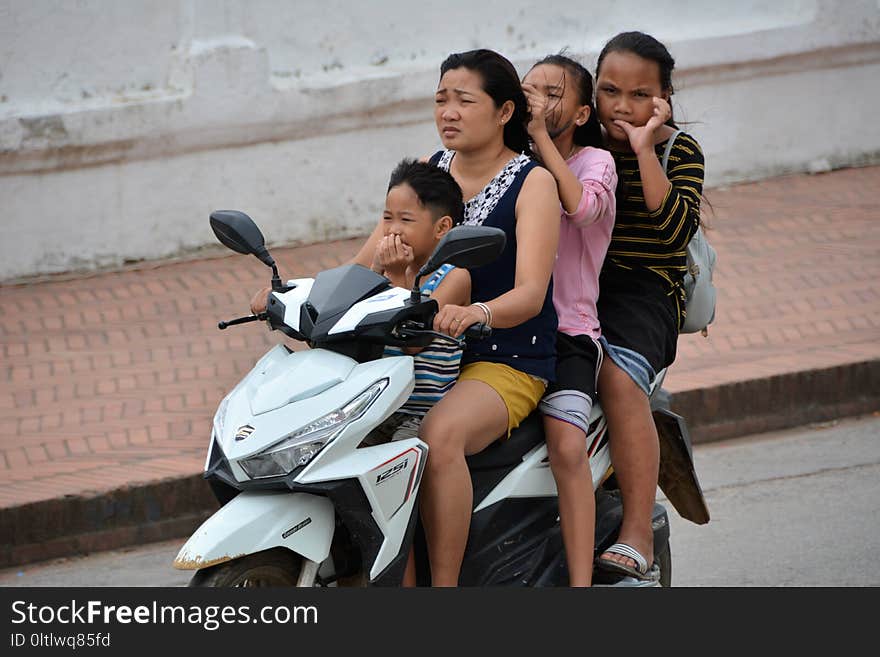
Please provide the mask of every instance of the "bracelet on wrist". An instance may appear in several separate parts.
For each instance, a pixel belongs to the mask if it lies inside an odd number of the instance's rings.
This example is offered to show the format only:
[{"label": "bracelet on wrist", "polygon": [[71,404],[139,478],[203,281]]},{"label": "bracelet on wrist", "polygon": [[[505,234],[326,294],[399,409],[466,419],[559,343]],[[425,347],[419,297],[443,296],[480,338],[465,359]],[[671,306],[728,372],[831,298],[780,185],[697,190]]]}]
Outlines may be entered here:
[{"label": "bracelet on wrist", "polygon": [[486,318],[484,322],[486,326],[491,326],[492,316],[491,309],[484,303],[480,302],[476,302],[471,304],[480,308],[484,313]]}]

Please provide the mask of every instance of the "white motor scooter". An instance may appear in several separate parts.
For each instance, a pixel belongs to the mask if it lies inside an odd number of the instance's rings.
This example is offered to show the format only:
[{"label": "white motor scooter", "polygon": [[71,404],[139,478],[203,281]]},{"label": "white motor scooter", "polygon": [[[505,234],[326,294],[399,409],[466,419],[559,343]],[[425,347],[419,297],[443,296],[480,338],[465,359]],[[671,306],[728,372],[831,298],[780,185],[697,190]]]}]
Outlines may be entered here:
[{"label": "white motor scooter", "polygon": [[[431,582],[418,511],[418,494],[428,448],[419,438],[377,441],[375,429],[407,400],[414,386],[411,356],[382,357],[383,345],[422,346],[441,335],[431,330],[437,303],[419,293],[419,278],[412,291],[393,287],[386,278],[360,265],[345,265],[283,284],[258,228],[245,213],[220,210],[211,214],[211,225],[219,241],[235,251],[254,255],[274,270],[266,314],[219,323],[220,328],[265,318],[270,328],[309,345],[309,350],[294,351],[281,344],[269,350],[221,402],[215,415],[204,475],[222,506],[195,531],[176,556],[174,568],[196,570],[190,586],[255,586],[400,585],[410,548],[414,545],[419,584]],[[460,581],[462,585],[564,586],[569,581],[559,525],[557,497],[538,413],[534,413],[507,439],[468,459],[474,490],[474,512]],[[660,407],[655,411],[665,468],[661,468],[661,488],[683,516],[704,523],[709,517],[690,459],[690,447],[683,419]],[[605,420],[598,404],[592,410],[587,446],[597,497],[596,552],[614,543],[623,511],[613,484]],[[488,227],[459,226],[445,236],[419,275],[427,275],[444,262],[467,268],[480,266],[498,257],[504,247],[504,232]],[[668,520],[663,505],[654,504],[654,566],[645,580],[596,572],[595,584],[642,586],[671,585]],[[476,324],[465,333],[466,340],[487,338],[492,330]]]}]

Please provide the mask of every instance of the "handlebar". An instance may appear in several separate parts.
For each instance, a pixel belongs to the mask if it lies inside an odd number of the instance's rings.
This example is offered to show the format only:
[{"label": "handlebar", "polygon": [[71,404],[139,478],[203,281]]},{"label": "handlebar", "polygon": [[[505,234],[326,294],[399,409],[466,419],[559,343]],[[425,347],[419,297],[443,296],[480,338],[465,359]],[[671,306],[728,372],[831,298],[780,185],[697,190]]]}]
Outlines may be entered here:
[{"label": "handlebar", "polygon": [[[401,323],[396,331],[399,337],[406,338],[419,336],[432,336],[452,342],[459,343],[466,339],[480,340],[490,337],[492,333],[492,328],[484,323],[475,323],[469,326],[458,338],[435,331],[431,328],[433,323],[433,314],[428,321],[416,321],[412,319],[406,320]],[[231,326],[265,320],[269,317],[267,312],[256,314],[218,322],[218,330],[224,330]]]},{"label": "handlebar", "polygon": [[402,323],[398,329],[398,334],[402,337],[413,337],[418,335],[429,336],[433,336],[444,340],[456,343],[460,343],[467,338],[479,340],[489,337],[492,333],[492,328],[484,323],[475,323],[470,326],[457,338],[447,334],[439,332],[429,328],[425,328],[423,323],[410,320]]},{"label": "handlebar", "polygon": [[490,337],[492,333],[492,328],[486,324],[482,323],[475,323],[467,328],[464,333],[464,337],[478,339],[484,339]]}]

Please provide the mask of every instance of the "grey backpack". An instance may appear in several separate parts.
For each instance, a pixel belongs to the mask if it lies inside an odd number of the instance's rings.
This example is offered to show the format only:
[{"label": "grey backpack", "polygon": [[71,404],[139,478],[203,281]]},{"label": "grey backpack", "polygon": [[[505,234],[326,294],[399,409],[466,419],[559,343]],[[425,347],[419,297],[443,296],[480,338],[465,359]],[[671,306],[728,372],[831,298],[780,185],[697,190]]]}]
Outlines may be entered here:
[{"label": "grey backpack", "polygon": [[[682,282],[685,292],[685,303],[686,317],[679,333],[690,333],[701,332],[706,335],[708,326],[715,318],[716,290],[713,284],[712,277],[716,261],[716,252],[706,239],[701,228],[698,227],[687,246],[687,271]],[[678,130],[669,138],[662,160],[663,171],[667,171],[669,157],[675,140],[682,131]]]}]

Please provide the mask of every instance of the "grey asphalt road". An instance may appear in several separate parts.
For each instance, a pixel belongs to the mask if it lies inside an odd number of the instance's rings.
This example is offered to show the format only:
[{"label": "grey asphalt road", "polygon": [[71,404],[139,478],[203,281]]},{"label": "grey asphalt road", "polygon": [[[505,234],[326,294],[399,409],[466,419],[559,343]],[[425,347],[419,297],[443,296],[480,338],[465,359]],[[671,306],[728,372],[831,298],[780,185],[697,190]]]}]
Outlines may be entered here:
[{"label": "grey asphalt road", "polygon": [[880,585],[880,573],[874,564],[880,549],[880,412],[871,416],[701,446],[694,450],[695,465],[709,506],[711,521],[699,527],[670,512],[674,586],[817,586],[852,587]]},{"label": "grey asphalt road", "polygon": [[[880,549],[880,413],[872,415],[695,447],[694,458],[712,519],[700,527],[682,519],[669,507],[673,561],[673,585],[681,587],[855,587],[880,585],[880,570],[873,566]],[[0,586],[111,586],[130,587],[186,585],[192,573],[173,570],[171,563],[184,539],[38,564],[0,571]]]}]

